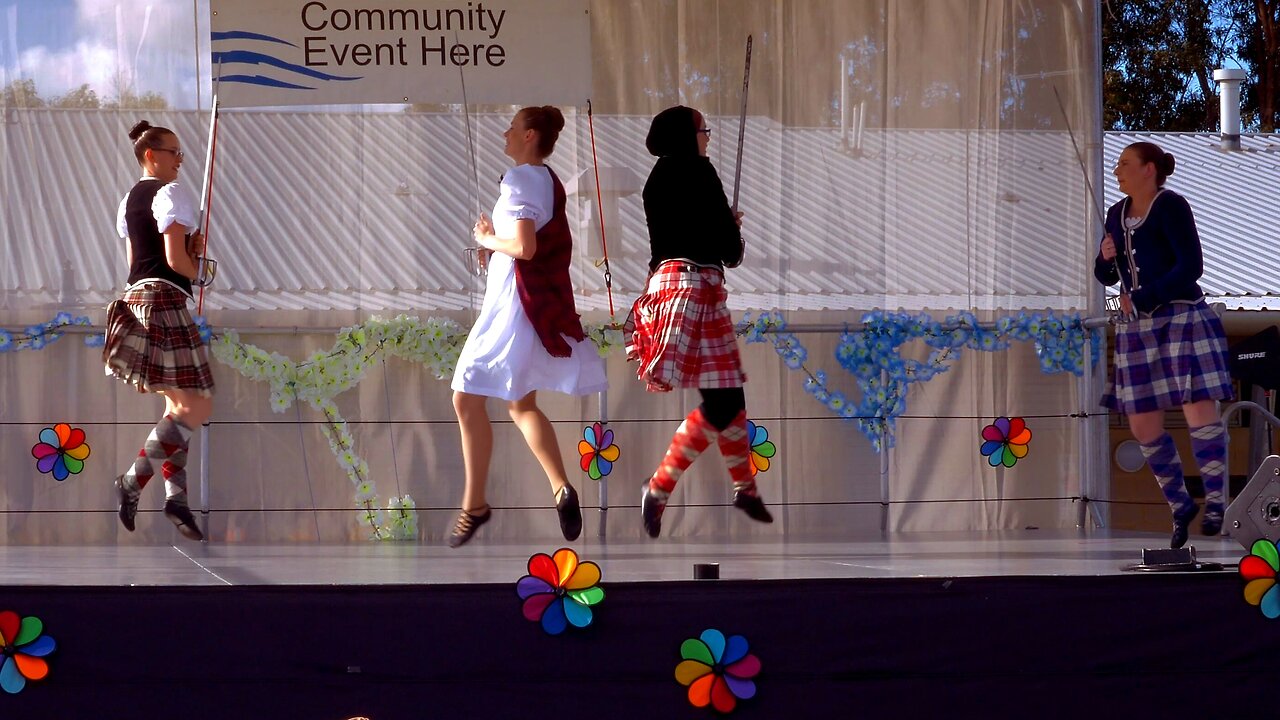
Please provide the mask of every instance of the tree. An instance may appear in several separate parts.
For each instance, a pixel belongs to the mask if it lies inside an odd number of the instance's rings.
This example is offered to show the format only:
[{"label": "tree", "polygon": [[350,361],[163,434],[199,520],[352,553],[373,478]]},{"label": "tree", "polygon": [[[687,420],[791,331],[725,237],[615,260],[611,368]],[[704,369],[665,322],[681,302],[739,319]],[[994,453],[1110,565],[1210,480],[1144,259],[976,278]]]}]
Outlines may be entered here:
[{"label": "tree", "polygon": [[46,103],[39,95],[34,81],[30,79],[14,80],[0,92],[0,106],[23,108],[40,108],[45,107]]},{"label": "tree", "polygon": [[53,100],[48,104],[52,107],[63,108],[101,108],[101,103],[95,91],[87,84],[82,84],[81,86]]},{"label": "tree", "polygon": [[1104,126],[1109,129],[1183,131],[1201,131],[1215,129],[1218,103],[1211,72],[1233,54],[1234,5],[1247,0],[1101,0],[1104,86]]},{"label": "tree", "polygon": [[169,108],[167,101],[163,96],[155,92],[149,91],[140,95],[135,93],[131,88],[121,89],[116,99],[103,103],[102,107],[112,109],[165,110]]},{"label": "tree", "polygon": [[1280,92],[1280,0],[1229,0],[1231,15],[1231,34],[1236,43],[1236,51],[1241,64],[1251,76],[1244,84],[1242,96],[1242,119],[1247,127],[1255,127],[1262,132],[1275,132],[1280,113],[1277,103]]}]

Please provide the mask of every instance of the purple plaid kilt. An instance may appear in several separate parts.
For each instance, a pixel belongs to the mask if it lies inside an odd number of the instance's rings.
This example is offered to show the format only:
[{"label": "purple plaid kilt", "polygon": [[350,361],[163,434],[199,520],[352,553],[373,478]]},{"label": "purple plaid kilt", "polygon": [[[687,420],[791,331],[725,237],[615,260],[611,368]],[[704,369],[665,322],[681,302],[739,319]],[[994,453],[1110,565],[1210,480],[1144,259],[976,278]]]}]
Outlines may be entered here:
[{"label": "purple plaid kilt", "polygon": [[662,263],[650,276],[646,292],[635,302],[624,327],[628,360],[639,360],[638,377],[646,381],[648,390],[661,393],[676,388],[724,388],[741,387],[747,379],[741,365],[733,323],[726,305],[727,295],[721,270],[673,260]]},{"label": "purple plaid kilt", "polygon": [[107,373],[137,388],[139,392],[154,392],[172,389],[195,390],[206,397],[213,394],[214,384],[206,348],[186,307],[188,296],[174,286],[161,282],[147,282],[131,286],[121,297],[108,306],[106,337],[102,355]]},{"label": "purple plaid kilt", "polygon": [[1183,405],[1204,400],[1231,400],[1234,394],[1227,364],[1227,349],[1224,329],[1216,314],[1202,299],[1193,304],[1175,303],[1159,306],[1151,318],[1143,317],[1119,326],[1116,337],[1115,372],[1108,380],[1101,404],[1113,412],[1132,414],[1179,408]]}]

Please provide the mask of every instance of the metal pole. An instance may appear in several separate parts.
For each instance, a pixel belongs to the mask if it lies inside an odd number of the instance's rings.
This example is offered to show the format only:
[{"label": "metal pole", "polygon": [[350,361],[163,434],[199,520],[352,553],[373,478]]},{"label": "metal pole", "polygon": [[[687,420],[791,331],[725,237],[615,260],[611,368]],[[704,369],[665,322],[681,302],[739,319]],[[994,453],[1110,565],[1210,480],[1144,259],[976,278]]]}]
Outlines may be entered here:
[{"label": "metal pole", "polygon": [[[1090,503],[1095,493],[1095,484],[1093,480],[1094,451],[1093,434],[1096,423],[1090,410],[1090,400],[1093,394],[1093,364],[1092,360],[1093,332],[1086,332],[1083,350],[1084,360],[1082,378],[1077,385],[1079,389],[1078,408],[1081,420],[1080,430],[1082,434],[1080,439],[1081,455],[1078,465],[1080,475],[1079,481],[1081,500],[1077,509],[1077,528],[1086,530],[1090,511]],[[1099,527],[1103,526],[1098,517],[1094,520]]]},{"label": "metal pole", "polygon": [[204,536],[203,543],[209,543],[209,516],[210,512],[209,497],[209,422],[202,423],[200,438],[201,442],[200,457],[200,495],[201,523]]},{"label": "metal pole", "polygon": [[[889,505],[890,497],[889,476],[890,464],[889,457],[890,449],[888,445],[887,421],[881,417],[880,451],[879,456],[880,464],[879,471],[880,475],[881,503],[881,533],[887,535],[889,527]],[[886,386],[888,379],[888,371],[882,371],[881,380]]]},{"label": "metal pole", "polygon": [[847,150],[850,145],[850,121],[851,111],[850,107],[848,73],[850,61],[844,57],[840,57],[840,147]]},{"label": "metal pole", "polygon": [[[607,533],[608,489],[608,476],[602,476],[599,481],[599,512],[598,537],[605,538]],[[599,392],[599,414],[602,431],[608,427],[608,413],[607,406],[608,394],[606,389]],[[597,438],[597,443],[601,439]]]},{"label": "metal pole", "polygon": [[[1270,428],[1280,428],[1280,419],[1266,408],[1256,403],[1249,401],[1239,401],[1228,406],[1222,413],[1220,421],[1224,429],[1224,435],[1228,445],[1226,456],[1224,460],[1224,473],[1229,480],[1230,472],[1229,466],[1230,456],[1229,447],[1230,435],[1228,431],[1230,417],[1241,410],[1248,409],[1255,413],[1259,424],[1265,422],[1270,423]],[[1231,505],[1230,483],[1226,482],[1224,486],[1224,504]]]},{"label": "metal pole", "polygon": [[[1248,478],[1252,478],[1260,467],[1264,459],[1269,453],[1269,444],[1267,440],[1272,430],[1256,414],[1250,413]],[[1251,400],[1262,407],[1267,407],[1267,390],[1255,384],[1252,389]]]}]

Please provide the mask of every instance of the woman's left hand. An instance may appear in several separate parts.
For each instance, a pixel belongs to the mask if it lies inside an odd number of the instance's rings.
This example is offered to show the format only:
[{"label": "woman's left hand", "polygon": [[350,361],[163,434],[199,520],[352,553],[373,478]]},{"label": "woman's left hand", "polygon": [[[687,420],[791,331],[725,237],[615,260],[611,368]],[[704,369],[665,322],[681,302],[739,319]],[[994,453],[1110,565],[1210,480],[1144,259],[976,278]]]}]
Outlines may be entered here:
[{"label": "woman's left hand", "polygon": [[187,240],[188,250],[192,256],[197,257],[204,255],[206,247],[206,241],[204,235],[198,230],[189,235]]},{"label": "woman's left hand", "polygon": [[740,211],[735,211],[735,220],[739,228],[742,226],[743,222],[744,213]]}]

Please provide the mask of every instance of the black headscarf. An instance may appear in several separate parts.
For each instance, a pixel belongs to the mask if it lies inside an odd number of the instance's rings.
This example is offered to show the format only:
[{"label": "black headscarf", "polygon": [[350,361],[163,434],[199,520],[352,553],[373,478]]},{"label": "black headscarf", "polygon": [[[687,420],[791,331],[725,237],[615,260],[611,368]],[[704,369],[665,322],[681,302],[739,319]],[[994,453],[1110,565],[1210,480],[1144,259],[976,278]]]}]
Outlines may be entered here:
[{"label": "black headscarf", "polygon": [[694,109],[684,106],[674,106],[663,111],[654,117],[645,142],[648,151],[655,156],[698,156],[697,125]]}]

